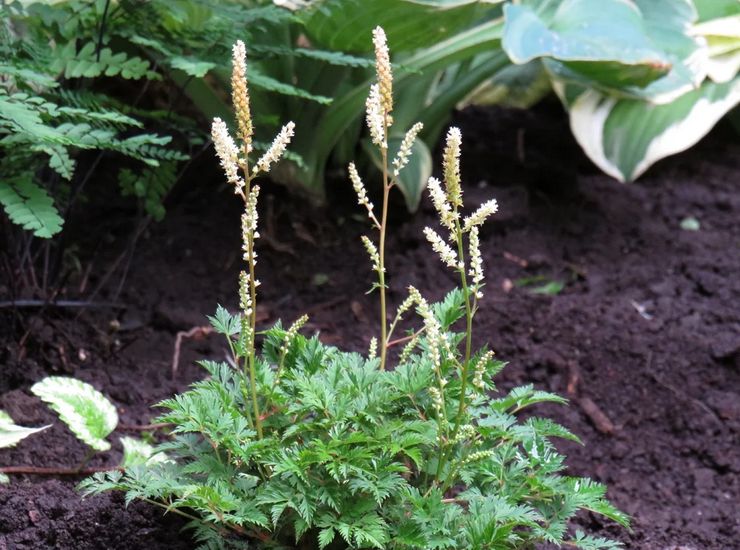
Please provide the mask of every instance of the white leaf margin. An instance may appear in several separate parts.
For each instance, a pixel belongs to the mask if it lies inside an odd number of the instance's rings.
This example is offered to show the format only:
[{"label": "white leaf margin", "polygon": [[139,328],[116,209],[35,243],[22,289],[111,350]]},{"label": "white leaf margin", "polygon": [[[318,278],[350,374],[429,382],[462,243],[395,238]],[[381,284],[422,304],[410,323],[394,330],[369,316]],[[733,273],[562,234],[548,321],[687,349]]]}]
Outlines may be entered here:
[{"label": "white leaf margin", "polygon": [[[74,378],[67,377],[52,376],[39,381],[31,387],[31,391],[50,406],[58,414],[60,418],[79,439],[97,451],[108,451],[111,445],[104,438],[114,430],[118,423],[118,415],[114,406],[105,396],[91,385]],[[77,410],[67,399],[81,399],[92,405],[101,418],[103,432],[94,434],[87,418]]]},{"label": "white leaf margin", "polygon": [[[586,90],[567,104],[565,85],[562,81],[553,81],[553,87],[569,110],[571,129],[578,143],[593,162],[603,171],[621,182],[632,181],[641,175],[658,160],[683,151],[691,147],[703,138],[722,117],[740,102],[740,76],[729,85],[728,93],[714,102],[705,97],[699,97],[686,116],[676,121],[651,138],[647,147],[639,160],[632,169],[620,165],[618,159],[610,158],[604,148],[605,138],[604,134],[606,122],[619,101],[617,98],[605,95],[593,90]],[[655,106],[656,109],[671,109],[671,104]],[[629,129],[623,129],[628,135]]]},{"label": "white leaf margin", "polygon": [[0,410],[0,449],[13,447],[22,440],[29,436],[47,429],[52,425],[49,425],[37,428],[30,428],[16,425],[11,417],[4,411]]}]

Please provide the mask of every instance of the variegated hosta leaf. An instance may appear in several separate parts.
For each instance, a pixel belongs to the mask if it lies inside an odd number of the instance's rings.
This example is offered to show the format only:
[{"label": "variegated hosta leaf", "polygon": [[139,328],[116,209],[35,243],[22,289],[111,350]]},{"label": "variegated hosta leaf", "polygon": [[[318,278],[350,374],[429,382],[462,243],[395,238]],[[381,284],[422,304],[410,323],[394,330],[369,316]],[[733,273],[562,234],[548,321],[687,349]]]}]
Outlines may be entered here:
[{"label": "variegated hosta leaf", "polygon": [[648,33],[640,10],[632,3],[619,0],[563,0],[554,12],[541,13],[535,5],[507,4],[504,10],[506,22],[502,44],[503,48],[515,64],[523,64],[538,58],[546,58],[556,62],[583,83],[592,83],[610,87],[629,85],[644,86],[666,74],[671,67],[665,52],[655,46]]},{"label": "variegated hosta leaf", "polygon": [[142,440],[129,437],[122,437],[120,440],[123,447],[123,458],[121,464],[121,466],[125,468],[137,465],[145,464],[153,452],[153,447]]},{"label": "variegated hosta leaf", "polygon": [[32,386],[31,391],[49,405],[53,410],[57,412],[60,418],[79,439],[94,449],[100,451],[104,451],[110,449],[110,443],[104,439],[115,429],[118,422],[118,416],[114,405],[101,393],[89,384],[73,378],[65,377],[48,377]]},{"label": "variegated hosta leaf", "polygon": [[578,142],[594,163],[605,172],[621,181],[630,181],[636,179],[658,160],[687,149],[699,141],[727,112],[740,103],[740,76],[727,83],[715,83],[708,80],[698,89],[683,95],[669,104],[655,105],[639,100],[610,97],[593,90],[574,89],[559,83],[555,87],[569,111],[571,128]]},{"label": "variegated hosta leaf", "polygon": [[5,412],[0,410],[0,448],[12,447],[25,438],[33,434],[44,430],[50,427],[49,425],[38,428],[29,428],[15,425],[11,417]]},{"label": "variegated hosta leaf", "polygon": [[124,453],[121,465],[124,468],[140,465],[164,462],[169,460],[166,454],[162,452],[154,453],[154,447],[142,440],[123,436],[120,440],[122,444]]}]

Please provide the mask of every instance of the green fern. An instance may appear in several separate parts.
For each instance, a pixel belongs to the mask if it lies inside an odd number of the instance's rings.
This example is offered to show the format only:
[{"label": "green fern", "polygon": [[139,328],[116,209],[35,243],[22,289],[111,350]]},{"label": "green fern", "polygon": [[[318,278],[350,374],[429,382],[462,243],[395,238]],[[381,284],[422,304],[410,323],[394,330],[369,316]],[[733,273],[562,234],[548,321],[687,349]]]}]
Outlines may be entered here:
[{"label": "green fern", "polygon": [[6,213],[12,222],[31,232],[37,237],[48,238],[61,231],[63,220],[54,206],[52,199],[45,190],[34,182],[32,174],[27,173],[8,179],[0,180],[0,202],[3,206]]}]

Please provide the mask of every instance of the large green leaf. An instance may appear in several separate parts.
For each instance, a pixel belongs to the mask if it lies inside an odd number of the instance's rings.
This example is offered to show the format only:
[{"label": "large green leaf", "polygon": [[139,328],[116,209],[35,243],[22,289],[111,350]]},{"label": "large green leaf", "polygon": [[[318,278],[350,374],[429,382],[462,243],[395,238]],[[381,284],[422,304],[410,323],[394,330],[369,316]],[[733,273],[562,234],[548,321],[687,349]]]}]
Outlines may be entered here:
[{"label": "large green leaf", "polygon": [[701,87],[684,95],[668,104],[657,105],[634,99],[618,99],[593,90],[574,90],[561,83],[555,87],[569,110],[571,127],[576,139],[593,162],[608,174],[622,181],[633,181],[658,160],[687,149],[696,143],[730,110],[740,102],[740,76],[727,83],[704,82]]},{"label": "large green leaf", "polygon": [[49,425],[38,428],[29,428],[15,425],[12,419],[8,414],[1,410],[0,411],[0,448],[12,447],[22,440],[29,436],[44,430],[50,427]]},{"label": "large green leaf", "polygon": [[60,418],[79,439],[95,450],[104,451],[110,449],[110,443],[104,439],[114,430],[118,423],[118,416],[114,405],[101,393],[89,384],[73,378],[65,377],[47,377],[32,386],[31,391],[49,405],[53,410],[57,412]]},{"label": "large green leaf", "polygon": [[318,3],[306,21],[305,28],[311,40],[324,47],[340,51],[363,52],[371,51],[373,47],[369,32],[376,26],[383,27],[391,47],[395,52],[410,51],[430,46],[449,37],[471,24],[475,17],[481,14],[481,4],[476,0],[438,0],[434,1],[394,0],[326,0]]},{"label": "large green leaf", "polygon": [[462,102],[458,104],[458,108],[463,108],[470,104],[481,105],[500,105],[522,109],[527,109],[551,92],[550,77],[539,60],[535,60],[519,65],[508,65],[496,72],[468,94]]},{"label": "large green leaf", "polygon": [[671,66],[666,54],[654,45],[650,38],[646,23],[640,11],[634,4],[620,0],[564,0],[549,20],[545,20],[534,8],[525,5],[507,4],[504,9],[506,23],[502,43],[504,49],[514,63],[523,64],[538,58],[549,58],[557,61],[574,74],[604,86],[613,87],[629,85],[644,86],[666,74]]}]

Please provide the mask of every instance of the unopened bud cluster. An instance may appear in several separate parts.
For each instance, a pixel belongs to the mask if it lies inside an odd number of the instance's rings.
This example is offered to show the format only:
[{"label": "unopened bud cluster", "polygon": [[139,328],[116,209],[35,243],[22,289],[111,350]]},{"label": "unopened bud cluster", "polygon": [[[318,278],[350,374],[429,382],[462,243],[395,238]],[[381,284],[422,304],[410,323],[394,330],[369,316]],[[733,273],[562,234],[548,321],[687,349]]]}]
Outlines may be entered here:
[{"label": "unopened bud cluster", "polygon": [[373,242],[366,236],[362,235],[361,239],[366,250],[370,258],[372,263],[372,267],[374,271],[379,272],[385,268],[381,268],[380,261],[379,253],[377,248]]},{"label": "unopened bud cluster", "polygon": [[474,387],[481,391],[485,389],[484,375],[485,375],[487,365],[492,359],[495,354],[493,351],[488,351],[478,359],[474,368],[474,374],[472,383]]},{"label": "unopened bud cluster", "polygon": [[304,314],[298,319],[293,323],[284,336],[283,341],[280,352],[283,356],[287,354],[293,341],[300,330],[304,326],[308,320],[308,315]]},{"label": "unopened bud cluster", "polygon": [[370,341],[368,353],[368,359],[371,360],[375,359],[377,356],[378,346],[378,342],[376,337],[372,337]]},{"label": "unopened bud cluster", "polygon": [[443,417],[444,405],[444,400],[441,392],[438,388],[434,387],[429,387],[429,393],[432,399],[432,404],[436,413],[438,417]]}]

